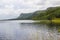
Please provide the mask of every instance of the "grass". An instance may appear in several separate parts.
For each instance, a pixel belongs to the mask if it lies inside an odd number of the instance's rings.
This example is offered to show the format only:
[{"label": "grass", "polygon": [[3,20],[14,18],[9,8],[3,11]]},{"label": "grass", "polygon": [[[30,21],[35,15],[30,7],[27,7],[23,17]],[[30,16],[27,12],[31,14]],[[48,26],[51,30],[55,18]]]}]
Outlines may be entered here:
[{"label": "grass", "polygon": [[60,24],[60,18],[54,18],[56,19],[48,20],[36,20],[35,19],[36,23],[45,24],[50,24],[51,23],[56,24]]},{"label": "grass", "polygon": [[56,19],[57,20],[52,20],[52,23],[56,24],[60,24],[60,20]]}]

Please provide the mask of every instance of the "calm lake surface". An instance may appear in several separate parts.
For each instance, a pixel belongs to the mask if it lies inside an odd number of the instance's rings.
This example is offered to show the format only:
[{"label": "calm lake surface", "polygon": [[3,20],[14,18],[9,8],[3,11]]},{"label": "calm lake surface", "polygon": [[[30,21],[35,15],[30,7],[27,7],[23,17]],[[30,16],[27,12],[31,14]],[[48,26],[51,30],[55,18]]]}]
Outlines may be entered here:
[{"label": "calm lake surface", "polygon": [[56,29],[56,27],[52,28],[49,28],[46,24],[42,24],[32,23],[35,21],[29,20],[17,20],[13,21],[0,21],[0,40],[60,40],[59,37],[60,39],[60,35],[58,35],[58,33]]}]

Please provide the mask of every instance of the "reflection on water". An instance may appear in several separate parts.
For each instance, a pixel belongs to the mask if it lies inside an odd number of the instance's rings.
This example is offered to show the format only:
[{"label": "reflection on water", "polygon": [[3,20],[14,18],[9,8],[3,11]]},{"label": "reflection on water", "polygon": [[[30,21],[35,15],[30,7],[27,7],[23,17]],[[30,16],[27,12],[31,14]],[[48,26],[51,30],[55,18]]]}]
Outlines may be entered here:
[{"label": "reflection on water", "polygon": [[0,22],[0,40],[59,40],[60,36],[56,34],[58,33],[57,32],[56,27],[50,28],[46,25],[45,24],[41,24],[31,23],[23,23],[16,21],[12,22],[14,21],[10,21],[6,22]]}]

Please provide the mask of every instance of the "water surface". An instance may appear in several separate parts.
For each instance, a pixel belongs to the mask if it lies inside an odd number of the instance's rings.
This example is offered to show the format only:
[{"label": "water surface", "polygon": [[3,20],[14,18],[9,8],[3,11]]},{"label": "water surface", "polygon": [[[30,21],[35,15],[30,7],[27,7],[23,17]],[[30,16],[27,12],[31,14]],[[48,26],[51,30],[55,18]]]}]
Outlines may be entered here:
[{"label": "water surface", "polygon": [[19,19],[19,21],[17,20],[15,21],[0,21],[0,40],[59,40],[60,36],[57,35],[57,31],[55,27],[53,28],[49,28],[46,24],[42,24],[32,23],[35,22],[31,20],[27,21],[29,20],[24,20],[20,21]]}]

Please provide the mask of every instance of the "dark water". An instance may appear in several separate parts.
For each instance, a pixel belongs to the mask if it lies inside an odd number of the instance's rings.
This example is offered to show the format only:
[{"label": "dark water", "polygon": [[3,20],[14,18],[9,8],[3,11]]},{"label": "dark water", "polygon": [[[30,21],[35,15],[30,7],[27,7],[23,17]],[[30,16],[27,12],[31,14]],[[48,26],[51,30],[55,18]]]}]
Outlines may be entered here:
[{"label": "dark water", "polygon": [[55,27],[50,29],[47,25],[43,24],[38,24],[30,22],[31,23],[28,22],[27,24],[26,22],[24,23],[20,21],[3,21],[1,22],[0,23],[0,40],[59,40],[60,36],[57,35],[57,31]]}]

